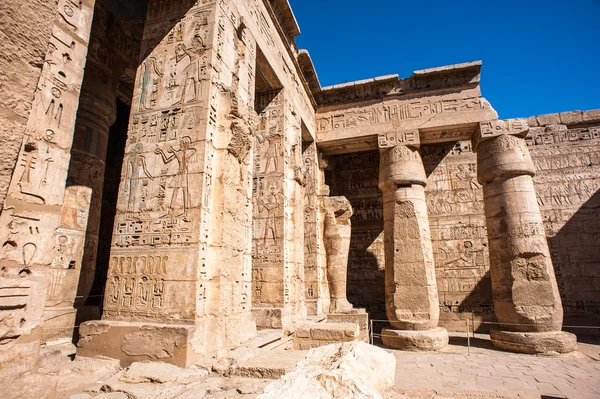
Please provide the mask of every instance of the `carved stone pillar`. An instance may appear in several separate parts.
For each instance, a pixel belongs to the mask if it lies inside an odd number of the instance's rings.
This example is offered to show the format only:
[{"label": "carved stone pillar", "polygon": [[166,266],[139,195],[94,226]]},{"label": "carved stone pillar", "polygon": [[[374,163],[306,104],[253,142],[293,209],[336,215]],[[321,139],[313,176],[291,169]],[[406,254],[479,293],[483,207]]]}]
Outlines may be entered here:
[{"label": "carved stone pillar", "polygon": [[347,284],[347,270],[351,236],[351,224],[350,219],[353,213],[350,202],[344,197],[327,197],[324,199],[325,221],[324,238],[327,257],[327,275],[329,283],[330,297],[330,301],[329,313],[347,313],[351,312],[353,308],[352,304],[348,302],[346,294]]},{"label": "carved stone pillar", "polygon": [[532,177],[536,172],[524,139],[515,135],[523,136],[529,129],[524,119],[482,123],[476,138],[478,180],[483,185],[485,212],[488,233],[491,275],[495,313],[500,326],[490,332],[492,343],[498,348],[527,353],[565,353],[576,349],[576,336],[561,331],[563,315],[562,306]]},{"label": "carved stone pillar", "polygon": [[91,189],[91,199],[89,203],[89,214],[85,236],[85,246],[81,263],[81,271],[75,304],[76,308],[82,308],[87,300],[94,279],[96,263],[96,255],[101,214],[106,152],[110,127],[116,119],[116,93],[111,70],[101,66],[90,59],[87,63],[77,117],[68,178],[68,185],[76,187]]},{"label": "carved stone pillar", "polygon": [[[411,146],[399,145],[389,148],[380,140],[381,155],[379,187],[383,191],[384,201],[384,227],[386,312],[392,328],[382,330],[382,339],[384,344],[395,348],[413,350],[439,350],[448,344],[447,330],[438,327],[439,307],[432,246],[424,187],[427,181],[421,157],[413,142]],[[413,136],[418,138],[418,132]]]}]

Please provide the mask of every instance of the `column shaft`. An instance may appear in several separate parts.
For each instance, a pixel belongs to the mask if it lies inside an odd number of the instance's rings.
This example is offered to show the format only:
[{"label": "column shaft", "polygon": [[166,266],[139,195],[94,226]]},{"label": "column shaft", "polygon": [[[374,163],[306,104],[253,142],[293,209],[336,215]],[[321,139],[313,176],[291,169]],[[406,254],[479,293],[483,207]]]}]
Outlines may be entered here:
[{"label": "column shaft", "polygon": [[[481,141],[477,144],[478,180],[483,186],[485,211],[488,235],[494,308],[499,325],[490,332],[492,343],[498,348],[527,353],[567,353],[576,349],[576,336],[561,331],[563,315],[562,306],[532,177],[536,172],[524,139],[508,134],[501,134]],[[516,124],[511,121],[493,124],[499,130]]]},{"label": "column shaft", "polygon": [[524,140],[510,135],[505,135],[480,143],[478,150],[479,181],[483,184],[485,210],[489,240],[491,272],[495,311],[498,321],[506,324],[503,328],[515,331],[544,331],[561,330],[563,312],[554,272],[533,183],[534,167]]},{"label": "column shaft", "polygon": [[384,240],[386,268],[385,272],[386,290],[386,312],[393,328],[404,330],[428,330],[436,327],[439,316],[439,308],[432,249],[424,187],[426,183],[425,171],[418,150],[405,146],[398,146],[381,153],[380,165],[380,188],[384,193]]}]

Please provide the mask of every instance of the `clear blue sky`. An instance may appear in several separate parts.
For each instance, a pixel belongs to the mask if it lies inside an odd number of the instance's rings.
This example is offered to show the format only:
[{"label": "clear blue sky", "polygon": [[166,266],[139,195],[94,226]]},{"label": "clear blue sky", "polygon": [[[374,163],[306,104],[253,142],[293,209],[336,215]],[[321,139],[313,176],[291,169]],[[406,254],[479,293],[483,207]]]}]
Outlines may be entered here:
[{"label": "clear blue sky", "polygon": [[298,46],[309,50],[323,86],[390,74],[408,77],[415,70],[477,60],[483,60],[481,92],[492,104],[502,118],[523,117],[546,113],[600,108],[600,0],[478,0],[447,1],[435,0],[422,1],[416,0],[290,0],[302,33],[297,39]]}]

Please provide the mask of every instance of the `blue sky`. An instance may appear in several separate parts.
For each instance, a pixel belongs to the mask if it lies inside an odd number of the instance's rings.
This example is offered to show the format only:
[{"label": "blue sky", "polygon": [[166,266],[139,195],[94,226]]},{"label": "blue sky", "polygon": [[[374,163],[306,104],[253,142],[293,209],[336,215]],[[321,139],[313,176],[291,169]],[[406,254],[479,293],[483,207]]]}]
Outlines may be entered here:
[{"label": "blue sky", "polygon": [[477,60],[483,60],[481,92],[492,104],[502,118],[523,117],[554,112],[600,108],[600,0],[524,0],[480,1],[402,0],[289,0],[303,33],[297,38],[298,46],[309,50],[323,86],[390,74],[408,77],[415,70]]}]

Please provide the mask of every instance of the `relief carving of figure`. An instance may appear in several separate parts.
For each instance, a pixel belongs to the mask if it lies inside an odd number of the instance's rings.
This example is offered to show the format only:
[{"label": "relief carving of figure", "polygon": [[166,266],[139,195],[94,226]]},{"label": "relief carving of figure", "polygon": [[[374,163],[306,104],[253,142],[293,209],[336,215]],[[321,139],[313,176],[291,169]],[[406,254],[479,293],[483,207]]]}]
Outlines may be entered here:
[{"label": "relief carving of figure", "polygon": [[145,157],[143,154],[143,144],[137,144],[134,148],[132,153],[128,155],[126,163],[127,167],[127,174],[129,182],[129,191],[127,207],[127,212],[132,213],[136,211],[136,202],[137,190],[140,178],[140,167],[143,172],[148,178],[153,179],[147,168]]},{"label": "relief carving of figure", "polygon": [[201,62],[200,57],[205,51],[205,47],[200,37],[197,36],[192,39],[192,45],[189,49],[182,43],[178,44],[176,48],[176,56],[175,61],[177,66],[188,64],[183,69],[181,76],[183,76],[178,89],[176,97],[177,101],[172,105],[184,104],[198,100],[200,92],[201,69]]},{"label": "relief carving of figure", "polygon": [[[174,188],[170,203],[169,211],[167,215],[171,217],[178,217],[180,216],[187,217],[187,212],[190,208],[189,181],[188,171],[190,162],[192,157],[196,152],[195,148],[191,148],[191,138],[186,136],[181,138],[179,148],[169,147],[166,151],[172,155],[167,156],[163,150],[157,146],[154,153],[160,154],[164,163],[167,164],[176,159],[178,163],[178,169],[176,173],[173,177],[169,186]],[[183,200],[183,213],[175,215],[175,209],[180,190],[182,192]]]},{"label": "relief carving of figure", "polygon": [[[148,105],[148,98],[155,94],[157,90],[154,86],[157,86],[155,79],[158,80],[162,78],[163,74],[160,70],[158,65],[158,61],[154,57],[150,57],[146,59],[143,65],[142,80],[142,89],[140,98],[139,111],[142,111],[153,108],[153,104]],[[157,78],[154,77],[155,74]],[[154,98],[149,98],[152,100]],[[148,94],[152,94],[149,96]]]},{"label": "relief carving of figure", "polygon": [[351,218],[353,214],[352,208],[350,202],[344,197],[329,197],[324,199],[325,219],[324,239],[327,258],[327,274],[329,285],[331,301],[330,306],[330,313],[350,313],[353,308],[353,304],[349,303],[346,296],[347,284],[347,269],[351,236]]},{"label": "relief carving of figure", "polygon": [[269,166],[273,163],[273,171],[277,172],[279,167],[280,141],[282,137],[281,133],[278,130],[279,124],[277,120],[270,121],[269,131],[268,135],[257,135],[257,139],[260,144],[262,144],[267,140],[267,148],[264,154],[266,160],[264,169],[263,173],[269,172]]},{"label": "relief carving of figure", "polygon": [[272,237],[274,244],[277,245],[278,241],[278,235],[276,221],[276,210],[278,209],[279,205],[277,197],[274,191],[272,191],[265,201],[259,198],[258,201],[259,209],[267,211],[267,218],[265,219],[264,242],[265,246],[270,233]]}]

